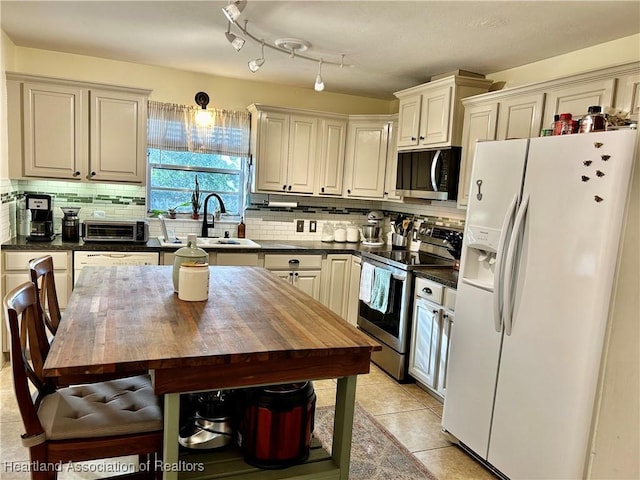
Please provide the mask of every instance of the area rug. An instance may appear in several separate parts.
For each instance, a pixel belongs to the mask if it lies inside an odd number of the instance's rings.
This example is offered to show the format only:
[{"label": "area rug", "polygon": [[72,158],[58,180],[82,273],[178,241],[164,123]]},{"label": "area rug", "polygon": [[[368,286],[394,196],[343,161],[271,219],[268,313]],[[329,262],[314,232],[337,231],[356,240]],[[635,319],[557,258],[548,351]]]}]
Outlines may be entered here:
[{"label": "area rug", "polygon": [[[390,433],[372,416],[356,403],[354,418],[349,479],[354,480],[420,480],[424,479],[437,480],[437,477],[433,474],[420,462]],[[331,451],[334,415],[334,407],[316,407],[314,434],[326,450]]]}]

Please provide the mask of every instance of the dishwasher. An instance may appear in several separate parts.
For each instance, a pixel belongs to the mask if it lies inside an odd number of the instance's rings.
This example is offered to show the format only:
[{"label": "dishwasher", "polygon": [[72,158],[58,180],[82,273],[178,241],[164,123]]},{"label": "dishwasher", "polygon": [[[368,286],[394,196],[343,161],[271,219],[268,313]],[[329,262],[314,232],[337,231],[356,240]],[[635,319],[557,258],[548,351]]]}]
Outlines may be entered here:
[{"label": "dishwasher", "polygon": [[73,261],[74,268],[73,275],[74,286],[82,269],[86,267],[104,267],[126,265],[126,266],[149,265],[159,265],[159,252],[138,252],[98,251],[75,251]]}]

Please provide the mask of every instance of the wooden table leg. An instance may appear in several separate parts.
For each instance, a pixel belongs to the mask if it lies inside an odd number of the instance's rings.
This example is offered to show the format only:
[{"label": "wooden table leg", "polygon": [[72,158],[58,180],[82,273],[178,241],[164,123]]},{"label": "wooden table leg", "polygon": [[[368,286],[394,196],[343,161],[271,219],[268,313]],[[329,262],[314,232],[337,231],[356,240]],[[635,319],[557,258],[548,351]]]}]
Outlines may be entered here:
[{"label": "wooden table leg", "polygon": [[349,472],[350,459],[355,401],[356,382],[357,376],[353,376],[338,378],[337,386],[332,451],[332,458],[340,468],[340,480],[348,480]]},{"label": "wooden table leg", "polygon": [[178,474],[177,469],[169,467],[178,463],[179,443],[178,445],[179,424],[180,402],[180,393],[164,394],[164,424],[163,447],[163,460],[165,467],[163,474],[163,480],[177,480]]}]

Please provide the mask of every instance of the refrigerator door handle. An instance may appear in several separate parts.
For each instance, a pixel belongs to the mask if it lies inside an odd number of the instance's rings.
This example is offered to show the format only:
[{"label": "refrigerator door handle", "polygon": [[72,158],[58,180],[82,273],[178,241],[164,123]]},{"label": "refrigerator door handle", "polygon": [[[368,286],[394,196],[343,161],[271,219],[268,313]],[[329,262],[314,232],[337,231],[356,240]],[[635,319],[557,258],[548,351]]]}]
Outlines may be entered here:
[{"label": "refrigerator door handle", "polygon": [[503,324],[503,311],[504,299],[503,294],[504,272],[503,264],[506,244],[512,232],[514,217],[516,212],[519,195],[515,194],[505,214],[500,235],[499,242],[497,247],[493,291],[493,305],[494,327],[497,333],[501,332]]},{"label": "refrigerator door handle", "polygon": [[505,330],[506,335],[511,336],[513,315],[512,292],[514,282],[513,273],[514,264],[516,260],[516,252],[518,245],[518,240],[521,235],[524,224],[524,220],[527,213],[529,201],[529,194],[524,196],[515,219],[514,225],[508,247],[507,252],[507,256],[504,269],[505,274],[503,286],[503,307]]},{"label": "refrigerator door handle", "polygon": [[441,150],[438,150],[433,158],[431,166],[431,183],[433,191],[436,192],[438,191],[438,185],[439,179],[435,178],[437,177],[437,173],[438,163],[440,159],[441,154]]}]

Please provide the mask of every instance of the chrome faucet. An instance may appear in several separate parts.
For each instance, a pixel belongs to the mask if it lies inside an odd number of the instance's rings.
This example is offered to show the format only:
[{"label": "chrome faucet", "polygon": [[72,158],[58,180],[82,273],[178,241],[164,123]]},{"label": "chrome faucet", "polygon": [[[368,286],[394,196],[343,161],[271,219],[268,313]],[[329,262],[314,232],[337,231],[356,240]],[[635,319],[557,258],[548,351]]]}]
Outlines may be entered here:
[{"label": "chrome faucet", "polygon": [[203,203],[204,205],[204,215],[202,227],[201,237],[208,238],[208,229],[214,227],[214,217],[212,214],[212,220],[209,225],[207,218],[207,214],[208,210],[207,209],[208,201],[211,197],[215,197],[218,199],[220,207],[220,213],[227,213],[222,199],[218,194],[214,193],[209,193],[205,198]]}]

